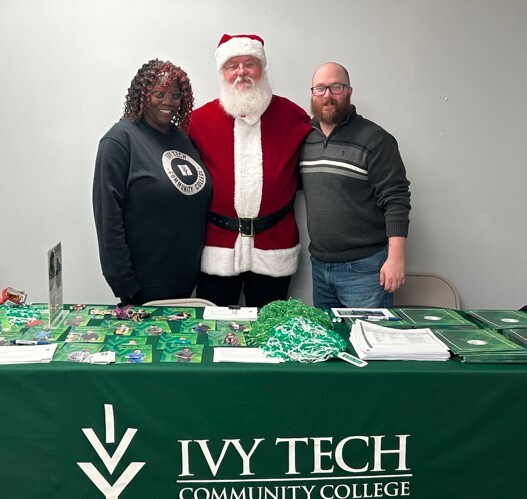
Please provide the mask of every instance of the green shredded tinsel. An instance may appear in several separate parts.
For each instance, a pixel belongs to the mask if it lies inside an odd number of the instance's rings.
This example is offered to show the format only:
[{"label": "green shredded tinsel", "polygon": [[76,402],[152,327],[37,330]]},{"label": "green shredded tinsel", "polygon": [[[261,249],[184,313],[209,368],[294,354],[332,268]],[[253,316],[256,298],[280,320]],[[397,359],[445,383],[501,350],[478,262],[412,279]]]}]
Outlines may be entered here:
[{"label": "green shredded tinsel", "polygon": [[290,299],[288,300],[280,300],[272,302],[262,308],[259,312],[257,321],[252,322],[250,332],[246,333],[246,339],[249,346],[260,346],[267,342],[267,341],[273,333],[274,328],[292,318],[303,318],[328,329],[333,329],[333,324],[330,317],[320,309],[305,305],[300,299]]},{"label": "green shredded tinsel", "polygon": [[34,320],[41,320],[42,316],[42,312],[39,308],[34,308],[26,304],[20,304],[22,305],[10,306],[6,306],[6,314],[8,318],[9,323],[13,326],[22,326],[26,325],[29,321]]},{"label": "green shredded tinsel", "polygon": [[346,343],[337,333],[319,325],[310,320],[302,318],[293,318],[274,328],[273,327],[272,335],[261,348],[270,357],[277,357],[287,361],[310,363],[324,361],[334,357],[341,351],[346,350]]}]

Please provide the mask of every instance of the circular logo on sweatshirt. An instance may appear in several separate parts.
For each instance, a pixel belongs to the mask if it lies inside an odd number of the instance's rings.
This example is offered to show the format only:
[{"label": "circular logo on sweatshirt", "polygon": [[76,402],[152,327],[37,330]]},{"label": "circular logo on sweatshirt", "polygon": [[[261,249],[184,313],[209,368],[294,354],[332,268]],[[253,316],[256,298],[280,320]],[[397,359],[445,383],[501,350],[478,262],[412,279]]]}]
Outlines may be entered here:
[{"label": "circular logo on sweatshirt", "polygon": [[182,193],[186,195],[193,195],[202,190],[206,183],[206,177],[203,168],[191,157],[186,154],[176,150],[170,150],[163,153],[162,161],[165,172],[175,187]]}]

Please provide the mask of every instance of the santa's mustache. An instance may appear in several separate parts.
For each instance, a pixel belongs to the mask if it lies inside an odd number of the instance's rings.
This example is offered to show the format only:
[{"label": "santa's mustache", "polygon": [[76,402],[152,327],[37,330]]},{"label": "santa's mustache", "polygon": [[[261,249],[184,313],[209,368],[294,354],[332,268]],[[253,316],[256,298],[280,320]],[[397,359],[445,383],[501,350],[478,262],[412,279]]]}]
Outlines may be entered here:
[{"label": "santa's mustache", "polygon": [[249,82],[252,85],[254,85],[254,81],[251,77],[245,76],[238,76],[235,80],[233,84],[233,86],[235,86],[239,83],[245,83]]}]

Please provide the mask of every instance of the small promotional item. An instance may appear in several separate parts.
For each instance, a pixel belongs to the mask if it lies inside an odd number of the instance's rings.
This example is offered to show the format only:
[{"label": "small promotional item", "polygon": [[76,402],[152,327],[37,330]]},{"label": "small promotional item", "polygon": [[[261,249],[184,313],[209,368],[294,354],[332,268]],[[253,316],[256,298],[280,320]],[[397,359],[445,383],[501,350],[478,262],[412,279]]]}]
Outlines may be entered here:
[{"label": "small promotional item", "polygon": [[337,355],[338,358],[358,367],[363,367],[369,364],[365,361],[355,356],[350,354],[347,352],[339,352]]},{"label": "small promotional item", "polygon": [[24,303],[28,294],[24,291],[17,291],[11,287],[7,287],[2,290],[0,300],[0,304],[13,305],[20,305]]}]

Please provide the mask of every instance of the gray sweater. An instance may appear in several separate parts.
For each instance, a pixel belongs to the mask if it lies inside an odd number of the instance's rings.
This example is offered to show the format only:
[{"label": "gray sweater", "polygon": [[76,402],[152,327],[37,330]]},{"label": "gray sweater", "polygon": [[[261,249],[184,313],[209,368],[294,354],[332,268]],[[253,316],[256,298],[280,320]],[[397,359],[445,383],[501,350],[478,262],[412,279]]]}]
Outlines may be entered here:
[{"label": "gray sweater", "polygon": [[312,121],[313,129],[306,139],[301,152],[300,167],[306,202],[308,231],[311,240],[309,251],[316,258],[326,262],[337,262],[352,261],[368,257],[383,249],[387,244],[388,237],[399,236],[406,237],[408,233],[410,204],[409,183],[395,138],[379,126],[357,114],[354,106],[346,120],[335,127],[326,139],[317,122]]}]

